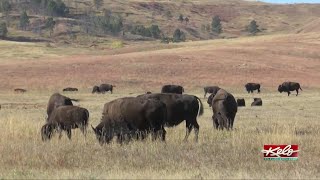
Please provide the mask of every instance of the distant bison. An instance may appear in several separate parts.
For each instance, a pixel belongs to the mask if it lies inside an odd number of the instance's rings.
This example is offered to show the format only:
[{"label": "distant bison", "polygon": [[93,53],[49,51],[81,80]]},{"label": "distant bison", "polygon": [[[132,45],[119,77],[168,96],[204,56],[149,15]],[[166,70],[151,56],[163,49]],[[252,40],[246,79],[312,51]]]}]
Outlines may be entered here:
[{"label": "distant bison", "polygon": [[153,93],[149,91],[147,92],[145,93],[147,94],[151,94]]},{"label": "distant bison", "polygon": [[111,95],[113,92],[113,87],[117,87],[116,86],[108,84],[102,84],[99,86],[94,86],[93,89],[92,93],[100,93],[104,94],[109,91],[110,91]]},{"label": "distant bison", "polygon": [[204,98],[206,98],[207,93],[212,94],[213,93],[214,94],[218,93],[216,92],[221,88],[217,86],[206,86],[208,87],[204,87],[204,91],[205,95],[204,93]]},{"label": "distant bison", "polygon": [[245,86],[246,89],[249,94],[251,92],[252,94],[254,90],[257,90],[259,94],[260,92],[260,86],[261,88],[260,84],[254,83],[247,83]]},{"label": "distant bison", "polygon": [[280,93],[285,92],[287,92],[289,97],[290,94],[290,91],[295,91],[297,92],[296,96],[298,96],[299,92],[299,89],[302,90],[299,83],[295,82],[286,82],[282,83],[282,84],[278,86],[278,90]]},{"label": "distant bison", "polygon": [[94,86],[92,92],[93,93],[100,93],[99,86]]},{"label": "distant bison", "polygon": [[63,130],[67,132],[67,135],[70,140],[71,138],[71,129],[80,128],[81,132],[85,135],[86,135],[86,130],[88,123],[89,117],[89,113],[87,109],[79,107],[73,106],[62,106],[55,108],[47,122],[41,129],[41,133],[42,139],[43,141],[50,140],[54,132],[57,131],[59,132],[59,139],[61,138]]},{"label": "distant bison", "polygon": [[54,109],[60,106],[65,106],[70,105],[68,106],[73,106],[72,100],[73,101],[77,101],[79,100],[69,98],[69,97],[64,96],[58,93],[54,93],[49,99],[47,106],[47,110],[48,120],[51,114]]},{"label": "distant bison", "polygon": [[27,90],[19,88],[14,89],[14,92],[17,93],[23,93],[27,92]]},{"label": "distant bison", "polygon": [[161,90],[161,93],[172,93],[179,94],[183,94],[184,90],[184,88],[182,86],[178,85],[164,85]]},{"label": "distant bison", "polygon": [[245,105],[245,100],[243,98],[239,98],[238,100],[237,98],[237,103],[238,107],[246,106]]},{"label": "distant bison", "polygon": [[207,102],[212,108],[213,112],[213,114],[212,118],[214,123],[214,127],[217,129],[221,129],[222,131],[225,127],[228,130],[233,128],[234,121],[237,111],[237,103],[235,99],[232,94],[229,93],[223,89],[221,89],[215,94],[211,94],[208,99]]},{"label": "distant bison", "polygon": [[138,97],[142,98],[155,99],[159,100],[166,104],[167,114],[167,118],[165,124],[165,126],[169,127],[173,127],[180,124],[181,122],[186,121],[186,134],[184,140],[185,141],[187,140],[193,128],[195,132],[195,141],[198,141],[199,125],[197,122],[197,117],[202,115],[203,113],[203,106],[201,101],[198,97],[191,95],[186,95],[167,93],[161,94],[163,93],[152,93],[154,94],[149,94],[139,95]]},{"label": "distant bison", "polygon": [[74,91],[78,91],[78,89],[76,88],[68,87],[63,89],[64,93],[66,91],[72,91],[70,92]]},{"label": "distant bison", "polygon": [[121,144],[123,138],[126,136],[130,138],[135,135],[138,138],[144,139],[148,133],[152,133],[153,140],[157,139],[159,136],[164,142],[165,138],[165,130],[163,127],[166,120],[167,113],[165,104],[158,100],[151,99],[147,99],[131,97],[127,97],[123,98],[120,98],[107,103],[104,106],[102,119],[100,123],[96,128],[92,127],[100,144],[109,143],[115,135],[118,136],[118,140]]},{"label": "distant bison", "polygon": [[262,99],[260,98],[254,98],[254,100],[251,105],[252,106],[262,106]]}]

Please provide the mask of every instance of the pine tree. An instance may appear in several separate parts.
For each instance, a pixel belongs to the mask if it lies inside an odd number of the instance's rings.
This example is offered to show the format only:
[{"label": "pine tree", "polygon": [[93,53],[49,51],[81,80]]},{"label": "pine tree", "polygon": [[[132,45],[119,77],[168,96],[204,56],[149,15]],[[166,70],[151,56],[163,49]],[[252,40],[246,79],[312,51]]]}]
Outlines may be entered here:
[{"label": "pine tree", "polygon": [[253,19],[247,27],[247,31],[253,35],[254,35],[262,30],[259,29],[259,25],[256,24],[258,23],[254,20]]},{"label": "pine tree", "polygon": [[211,26],[211,30],[216,33],[219,34],[223,31],[222,30],[221,20],[219,16],[215,16],[212,20]]},{"label": "pine tree", "polygon": [[93,0],[93,3],[97,10],[102,7],[103,7],[104,1],[102,0]]},{"label": "pine tree", "polygon": [[173,42],[181,42],[186,40],[185,33],[179,29],[177,29],[174,31],[173,38]]},{"label": "pine tree", "polygon": [[1,22],[0,25],[0,38],[2,38],[6,37],[6,36],[8,32],[7,26],[5,22]]},{"label": "pine tree", "polygon": [[48,27],[50,34],[50,38],[52,36],[55,24],[55,22],[52,17],[49,17],[46,21],[46,25],[45,25],[47,29]]},{"label": "pine tree", "polygon": [[30,23],[29,18],[26,12],[27,11],[23,11],[21,15],[20,16],[20,27],[22,30],[26,30],[26,29],[29,24]]}]

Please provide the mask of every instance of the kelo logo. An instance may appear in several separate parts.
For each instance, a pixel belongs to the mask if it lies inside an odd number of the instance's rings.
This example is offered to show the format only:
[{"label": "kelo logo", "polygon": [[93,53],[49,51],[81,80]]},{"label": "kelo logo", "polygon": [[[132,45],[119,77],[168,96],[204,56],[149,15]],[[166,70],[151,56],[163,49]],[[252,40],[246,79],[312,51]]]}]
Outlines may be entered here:
[{"label": "kelo logo", "polygon": [[264,160],[281,160],[285,161],[296,160],[298,159],[298,154],[299,150],[298,149],[298,145],[264,145],[264,150],[263,148],[262,153],[264,153]]}]

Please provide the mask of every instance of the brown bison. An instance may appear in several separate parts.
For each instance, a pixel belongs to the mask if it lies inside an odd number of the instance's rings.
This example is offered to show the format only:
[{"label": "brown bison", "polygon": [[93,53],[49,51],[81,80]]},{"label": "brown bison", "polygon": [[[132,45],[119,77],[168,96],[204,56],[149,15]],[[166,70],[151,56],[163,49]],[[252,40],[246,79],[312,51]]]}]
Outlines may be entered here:
[{"label": "brown bison", "polygon": [[153,140],[157,139],[159,136],[164,142],[166,132],[163,126],[166,119],[166,109],[165,104],[158,100],[138,98],[132,97],[126,97],[117,99],[105,104],[104,106],[102,119],[100,123],[96,128],[92,127],[100,144],[108,143],[112,140],[114,136],[117,136],[120,143],[125,136],[130,138],[138,134],[138,138],[144,139],[148,133],[151,133]]},{"label": "brown bison", "polygon": [[245,106],[245,100],[243,98],[239,98],[238,100],[237,98],[237,103],[238,107],[242,107]]},{"label": "brown bison", "polygon": [[253,93],[254,89],[255,90],[259,91],[257,92],[260,93],[260,89],[261,85],[257,83],[248,83],[244,85],[246,86],[245,87],[248,93],[251,93],[249,92]]},{"label": "brown bison", "polygon": [[77,91],[79,90],[77,88],[67,87],[68,88],[64,88],[63,91],[63,92],[68,91],[72,91],[70,92]]},{"label": "brown bison", "polygon": [[85,135],[86,135],[86,130],[88,123],[89,117],[89,113],[87,109],[79,107],[73,106],[60,106],[56,108],[55,108],[47,122],[41,129],[41,133],[42,139],[43,141],[50,140],[54,132],[57,131],[59,132],[59,139],[61,138],[63,130],[67,132],[67,135],[70,140],[71,138],[71,129],[80,128],[81,132]]},{"label": "brown bison", "polygon": [[254,100],[251,105],[252,106],[262,106],[262,99],[260,98],[254,98]]},{"label": "brown bison", "polygon": [[159,100],[166,104],[167,114],[167,118],[165,124],[165,126],[170,127],[176,126],[185,120],[186,122],[186,134],[184,140],[185,141],[187,140],[189,135],[193,128],[195,131],[195,139],[197,142],[198,138],[199,129],[199,125],[197,122],[197,116],[201,116],[203,113],[203,106],[201,101],[198,97],[191,95],[171,94],[167,94],[155,93],[153,94],[149,94],[139,95],[138,97],[142,98],[155,99]]},{"label": "brown bison", "polygon": [[152,94],[152,92],[148,91],[147,90],[146,94]]},{"label": "brown bison", "polygon": [[225,127],[228,130],[233,128],[234,121],[237,111],[237,103],[235,99],[232,94],[229,93],[223,89],[221,89],[215,94],[211,94],[208,99],[207,103],[212,107],[213,113],[212,120],[213,118],[214,125],[216,129],[221,129],[222,131]]},{"label": "brown bison", "polygon": [[79,100],[69,98],[69,97],[64,96],[58,93],[54,93],[49,99],[49,101],[47,105],[47,110],[48,120],[50,116],[54,109],[60,106],[67,106],[65,105],[73,106],[72,100],[73,101],[77,101]]},{"label": "brown bison", "polygon": [[96,93],[100,93],[99,86],[94,86],[92,92],[92,94]]},{"label": "brown bison", "polygon": [[218,93],[216,92],[221,88],[217,86],[206,86],[208,87],[204,87],[204,91],[205,95],[204,93],[204,98],[206,98],[207,93],[212,94],[213,93],[214,94]]},{"label": "brown bison", "polygon": [[110,91],[112,95],[113,91],[113,87],[117,87],[116,86],[108,84],[101,84],[99,87],[99,89],[100,93],[104,93],[103,94],[109,91]]},{"label": "brown bison", "polygon": [[290,94],[290,91],[295,91],[297,92],[296,96],[298,96],[299,90],[299,89],[302,90],[299,83],[295,82],[286,82],[282,83],[282,84],[278,86],[278,90],[280,93],[285,92],[287,92],[289,97]]},{"label": "brown bison", "polygon": [[178,85],[164,85],[161,90],[161,93],[172,93],[179,94],[183,94],[184,90],[184,88],[182,86]]},{"label": "brown bison", "polygon": [[19,88],[14,89],[14,92],[17,93],[23,93],[27,92],[27,90]]}]

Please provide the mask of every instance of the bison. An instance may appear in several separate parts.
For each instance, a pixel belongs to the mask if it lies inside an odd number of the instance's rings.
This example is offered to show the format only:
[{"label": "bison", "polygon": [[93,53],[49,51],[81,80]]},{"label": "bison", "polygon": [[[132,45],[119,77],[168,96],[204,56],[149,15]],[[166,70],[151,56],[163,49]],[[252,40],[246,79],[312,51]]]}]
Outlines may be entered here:
[{"label": "bison", "polygon": [[254,100],[251,105],[252,106],[262,106],[262,99],[260,98],[254,98]]},{"label": "bison", "polygon": [[77,88],[67,87],[68,88],[64,88],[63,91],[63,92],[68,91],[72,91],[70,92],[77,91],[79,90]]},{"label": "bison", "polygon": [[14,92],[17,93],[23,93],[27,92],[27,90],[19,88],[14,89]]},{"label": "bison", "polygon": [[50,116],[54,109],[60,106],[67,106],[65,105],[73,106],[72,100],[73,101],[77,101],[79,100],[69,98],[69,97],[64,96],[58,93],[54,93],[49,99],[49,101],[47,105],[47,110],[48,120]]},{"label": "bison", "polygon": [[204,87],[204,91],[205,95],[204,93],[204,98],[206,98],[207,93],[212,94],[213,93],[214,94],[218,93],[216,92],[221,88],[217,86],[206,86],[208,87]]},{"label": "bison", "polygon": [[251,93],[249,92],[253,93],[254,89],[255,90],[259,91],[257,92],[260,93],[260,86],[261,88],[260,84],[256,83],[249,83],[245,84],[245,87],[248,93]]},{"label": "bison", "polygon": [[228,130],[233,129],[234,120],[237,112],[237,103],[233,95],[229,93],[223,89],[221,89],[215,94],[211,94],[208,99],[207,103],[212,107],[213,113],[212,120],[213,118],[214,126],[215,128],[223,130],[225,128]]},{"label": "bison", "polygon": [[290,93],[290,91],[295,91],[297,92],[296,96],[298,96],[299,90],[299,88],[302,92],[302,88],[301,88],[299,83],[295,82],[286,82],[282,83],[282,84],[278,86],[278,90],[280,93],[285,92],[287,92],[289,97]]},{"label": "bison", "polygon": [[182,86],[178,85],[164,85],[161,90],[161,93],[172,93],[179,94],[183,94],[184,90],[184,88]]},{"label": "bison", "polygon": [[101,84],[99,87],[99,89],[100,93],[104,93],[103,94],[109,91],[110,91],[112,95],[113,91],[113,87],[117,87],[116,86],[108,84]]},{"label": "bison", "polygon": [[185,120],[186,122],[186,134],[184,140],[185,141],[187,140],[189,135],[193,128],[195,131],[195,140],[198,141],[199,125],[197,122],[197,116],[201,116],[203,113],[203,106],[201,100],[197,97],[192,95],[170,94],[155,93],[153,94],[149,94],[139,95],[138,97],[142,98],[155,99],[159,100],[166,104],[167,114],[167,118],[165,124],[166,127],[171,127],[175,126],[179,124],[183,121]]},{"label": "bison", "polygon": [[92,94],[96,93],[100,93],[99,86],[94,86],[92,92]]},{"label": "bison", "polygon": [[166,105],[159,100],[129,97],[124,98],[120,98],[107,103],[104,106],[102,119],[100,123],[96,128],[92,127],[100,144],[109,143],[115,135],[118,136],[118,140],[121,144],[123,136],[131,137],[136,134],[140,134],[141,139],[144,139],[148,133],[152,133],[153,141],[159,137],[164,141],[166,132],[163,126],[167,116]]},{"label": "bison", "polygon": [[50,140],[55,130],[59,132],[59,139],[61,138],[63,130],[67,132],[67,135],[70,140],[71,138],[71,129],[80,128],[81,132],[86,136],[86,130],[88,123],[89,117],[89,113],[87,109],[75,106],[60,106],[56,108],[55,108],[52,113],[46,124],[42,126],[41,131],[41,136],[43,141]]},{"label": "bison", "polygon": [[237,103],[238,107],[246,106],[245,105],[245,100],[243,98],[239,98],[238,100],[237,98]]}]

